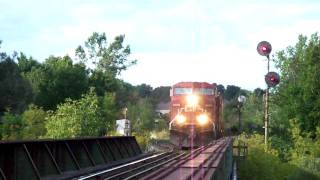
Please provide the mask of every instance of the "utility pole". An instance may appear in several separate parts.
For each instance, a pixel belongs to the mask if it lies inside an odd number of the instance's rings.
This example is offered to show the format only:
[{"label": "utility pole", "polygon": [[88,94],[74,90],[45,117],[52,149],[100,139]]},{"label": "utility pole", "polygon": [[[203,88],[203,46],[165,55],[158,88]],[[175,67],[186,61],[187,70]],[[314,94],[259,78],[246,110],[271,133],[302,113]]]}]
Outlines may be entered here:
[{"label": "utility pole", "polygon": [[257,47],[257,50],[260,55],[268,57],[267,58],[267,73],[265,76],[265,81],[267,85],[264,98],[265,98],[264,119],[265,137],[264,142],[265,140],[265,151],[269,150],[268,149],[268,143],[269,123],[269,101],[270,91],[269,93],[270,87],[274,87],[279,83],[280,79],[279,75],[278,74],[274,72],[270,72],[270,57],[269,55],[272,49],[271,45],[270,43],[266,41],[263,41],[259,43]]},{"label": "utility pole", "polygon": [[262,41],[258,44],[257,49],[258,53],[263,56],[266,56],[267,58],[267,73],[265,76],[265,81],[267,85],[267,86],[264,98],[265,98],[265,106],[264,119],[265,137],[264,142],[265,140],[265,151],[269,150],[268,149],[268,143],[269,123],[270,125],[269,118],[269,100],[270,92],[269,92],[271,87],[275,87],[280,81],[280,76],[275,72],[270,72],[270,59],[269,55],[272,49],[271,45],[269,42],[265,41]]},{"label": "utility pole", "polygon": [[244,104],[246,101],[246,97],[242,95],[241,94],[238,98],[238,104],[237,106],[238,110],[238,114],[239,128],[238,127],[239,131],[239,135],[241,134],[242,130],[241,114],[241,109]]},{"label": "utility pole", "polygon": [[[265,123],[264,122],[265,130],[265,151],[267,151],[268,147],[268,136],[269,120],[269,88],[270,88],[268,84],[267,87],[265,94],[265,112],[264,116],[265,115],[264,119]],[[270,60],[269,55],[267,55],[267,60],[268,62],[267,69],[268,74],[270,70]]]}]

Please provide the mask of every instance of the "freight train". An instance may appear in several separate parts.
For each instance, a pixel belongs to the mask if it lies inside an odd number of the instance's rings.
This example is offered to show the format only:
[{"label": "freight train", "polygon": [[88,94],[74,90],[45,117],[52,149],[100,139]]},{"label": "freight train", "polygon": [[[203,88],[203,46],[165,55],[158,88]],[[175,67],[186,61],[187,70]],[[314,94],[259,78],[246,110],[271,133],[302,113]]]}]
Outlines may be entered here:
[{"label": "freight train", "polygon": [[170,111],[169,129],[170,133],[170,139],[171,143],[181,148],[199,147],[223,136],[222,109],[222,99],[217,90],[217,85],[204,82],[181,82],[172,86],[170,93],[171,100]]}]

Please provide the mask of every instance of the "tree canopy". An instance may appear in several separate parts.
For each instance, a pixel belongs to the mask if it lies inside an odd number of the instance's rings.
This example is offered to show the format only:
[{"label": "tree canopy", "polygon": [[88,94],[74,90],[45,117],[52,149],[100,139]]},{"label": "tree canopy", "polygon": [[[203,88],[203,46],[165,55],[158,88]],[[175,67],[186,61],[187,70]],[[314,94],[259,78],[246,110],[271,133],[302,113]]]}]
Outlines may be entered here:
[{"label": "tree canopy", "polygon": [[275,102],[278,106],[283,118],[288,120],[293,119],[297,119],[298,123],[304,132],[310,132],[314,138],[316,131],[316,127],[320,126],[320,84],[320,42],[318,34],[313,34],[309,40],[304,36],[299,36],[299,40],[294,47],[290,46],[285,50],[278,52],[277,56],[278,56],[276,63],[281,72],[281,81],[276,91],[277,98],[276,96]]}]

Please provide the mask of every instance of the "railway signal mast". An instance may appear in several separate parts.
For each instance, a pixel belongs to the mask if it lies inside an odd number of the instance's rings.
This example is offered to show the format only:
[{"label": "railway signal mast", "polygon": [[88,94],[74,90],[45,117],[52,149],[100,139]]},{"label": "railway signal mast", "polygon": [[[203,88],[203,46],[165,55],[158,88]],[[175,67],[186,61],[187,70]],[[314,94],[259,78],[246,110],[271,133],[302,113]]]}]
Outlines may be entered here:
[{"label": "railway signal mast", "polygon": [[267,72],[268,72],[265,76],[265,81],[267,85],[267,88],[265,94],[265,112],[264,116],[265,140],[265,149],[267,152],[268,146],[268,138],[269,118],[269,90],[271,87],[275,87],[280,81],[280,79],[279,75],[275,72],[270,72],[270,58],[269,54],[271,53],[272,48],[270,43],[266,41],[262,41],[257,45],[257,49],[258,53],[262,56],[266,56],[267,58]]}]

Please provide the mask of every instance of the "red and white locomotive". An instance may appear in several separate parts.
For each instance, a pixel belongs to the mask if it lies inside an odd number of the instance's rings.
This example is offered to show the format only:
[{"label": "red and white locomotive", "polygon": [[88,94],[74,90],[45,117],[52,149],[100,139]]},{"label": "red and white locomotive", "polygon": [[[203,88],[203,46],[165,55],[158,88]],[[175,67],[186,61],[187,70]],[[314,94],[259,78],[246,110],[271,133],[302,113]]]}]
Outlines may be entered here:
[{"label": "red and white locomotive", "polygon": [[223,134],[223,125],[221,120],[222,116],[222,99],[219,95],[216,84],[211,84],[204,82],[181,82],[172,86],[170,93],[171,98],[170,119],[169,125],[170,137],[170,141],[175,145],[181,147],[194,147],[206,144],[215,139],[220,138]]}]

